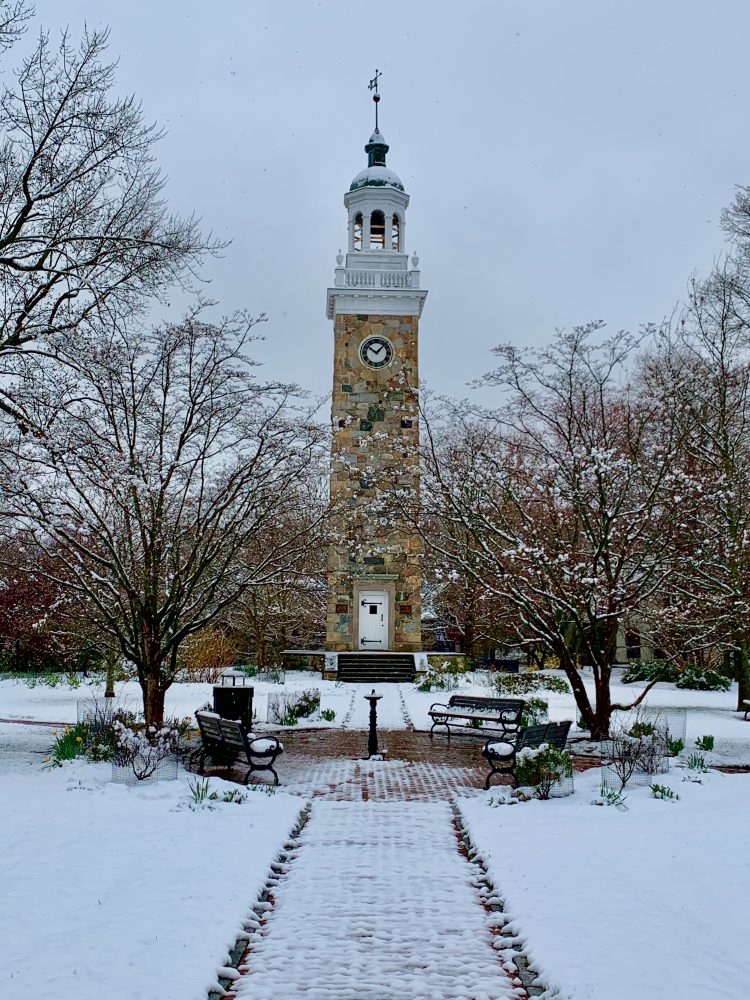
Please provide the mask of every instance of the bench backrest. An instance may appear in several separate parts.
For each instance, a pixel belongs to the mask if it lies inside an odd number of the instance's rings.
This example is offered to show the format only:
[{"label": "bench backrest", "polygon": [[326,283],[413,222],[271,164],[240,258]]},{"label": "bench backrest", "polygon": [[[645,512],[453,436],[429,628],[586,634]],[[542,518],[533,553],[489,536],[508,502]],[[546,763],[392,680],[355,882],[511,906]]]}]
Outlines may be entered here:
[{"label": "bench backrest", "polygon": [[506,698],[495,698],[465,695],[451,695],[449,702],[449,707],[477,709],[489,709],[495,711],[510,711],[517,710],[520,715],[525,703],[524,699]]},{"label": "bench backrest", "polygon": [[199,727],[204,748],[210,754],[228,759],[235,759],[245,753],[246,747],[244,732],[240,723],[222,719],[213,713],[196,711],[195,715]]},{"label": "bench backrest", "polygon": [[204,745],[208,748],[211,745],[220,745],[222,742],[222,737],[219,717],[212,713],[196,711],[195,715]]},{"label": "bench backrest", "polygon": [[518,751],[523,747],[536,748],[545,743],[552,747],[559,749],[564,749],[572,722],[568,721],[542,724],[521,729],[515,744]]}]

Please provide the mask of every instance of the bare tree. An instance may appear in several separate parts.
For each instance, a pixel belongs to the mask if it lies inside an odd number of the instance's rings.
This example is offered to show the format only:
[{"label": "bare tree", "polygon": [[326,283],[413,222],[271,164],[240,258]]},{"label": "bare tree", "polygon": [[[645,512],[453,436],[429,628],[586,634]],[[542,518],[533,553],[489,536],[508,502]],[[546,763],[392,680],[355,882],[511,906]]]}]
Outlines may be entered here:
[{"label": "bare tree", "polygon": [[284,573],[269,582],[249,587],[230,612],[229,621],[243,652],[251,656],[259,668],[273,661],[281,651],[290,644],[302,649],[319,642],[326,615],[326,565],[328,530],[325,466],[311,466],[305,477],[298,482],[298,508],[288,508],[285,517],[277,519],[263,535],[258,535],[248,557],[256,561],[260,556],[260,550],[274,550],[286,535],[304,538],[305,544],[298,549],[297,556]]},{"label": "bare tree", "polygon": [[731,257],[720,264],[706,281],[693,281],[685,311],[673,329],[664,332],[655,351],[643,363],[648,391],[659,398],[679,429],[677,457],[684,476],[684,487],[674,524],[680,530],[668,582],[678,627],[676,635],[687,649],[711,646],[732,652],[738,689],[738,709],[750,695],[750,451],[750,294],[746,268]]},{"label": "bare tree", "polygon": [[299,507],[299,483],[318,458],[318,429],[290,406],[290,388],[257,383],[249,353],[254,321],[242,319],[208,327],[194,316],[179,325],[148,332],[116,331],[92,353],[81,368],[75,396],[51,403],[41,373],[28,390],[36,406],[47,411],[48,434],[20,437],[18,463],[11,486],[11,516],[31,541],[60,567],[56,576],[137,669],[148,723],[161,723],[165,694],[175,676],[181,643],[223,615],[249,587],[272,581],[292,566],[306,543],[307,525],[278,535],[274,548],[255,546],[256,538]]},{"label": "bare tree", "polygon": [[[114,97],[115,65],[104,60],[109,32],[86,33],[77,47],[66,32],[56,44],[45,31],[0,97],[0,357],[5,359],[30,350],[73,356],[90,322],[106,325],[130,313],[174,283],[189,284],[206,252],[216,251],[218,244],[202,236],[195,218],[182,219],[169,211],[163,198],[164,180],[154,162],[153,148],[161,133],[154,125],[147,124],[134,97]],[[23,24],[24,4],[0,5],[0,40],[9,41]],[[0,392],[0,409],[18,417],[14,394],[5,381]]]},{"label": "bare tree", "polygon": [[0,0],[0,51],[10,48],[24,32],[33,12],[25,0]]},{"label": "bare tree", "polygon": [[[502,363],[485,381],[501,392],[505,404],[494,412],[467,414],[465,407],[456,407],[443,420],[460,430],[464,446],[450,450],[448,463],[438,445],[443,428],[426,417],[428,458],[422,484],[427,515],[443,520],[448,537],[462,531],[472,537],[471,559],[462,559],[455,549],[425,536],[426,543],[456,561],[460,572],[474,577],[514,608],[512,616],[520,641],[544,645],[556,654],[569,679],[581,714],[595,739],[606,736],[613,710],[632,707],[611,704],[610,682],[619,631],[660,611],[659,597],[667,570],[669,511],[676,489],[672,473],[671,429],[658,404],[639,397],[627,384],[625,365],[640,341],[623,333],[600,341],[600,323],[561,333],[549,348],[520,350],[509,346],[496,349]],[[595,696],[590,700],[578,668],[581,661],[592,668]]]}]

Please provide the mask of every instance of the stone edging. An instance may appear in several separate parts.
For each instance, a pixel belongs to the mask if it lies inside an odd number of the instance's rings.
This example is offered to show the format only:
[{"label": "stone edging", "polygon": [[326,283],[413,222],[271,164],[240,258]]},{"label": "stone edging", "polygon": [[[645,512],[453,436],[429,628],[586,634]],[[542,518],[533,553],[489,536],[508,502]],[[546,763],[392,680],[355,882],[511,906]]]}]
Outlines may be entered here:
[{"label": "stone edging", "polygon": [[527,997],[539,1000],[553,1000],[560,995],[556,988],[545,988],[539,981],[539,973],[531,965],[524,949],[524,941],[519,937],[511,916],[506,912],[505,902],[491,880],[483,857],[472,843],[468,828],[456,800],[450,801],[457,836],[469,860],[481,873],[478,889],[484,908],[488,911],[491,930],[495,939],[493,943],[498,952],[502,966],[511,977],[517,977]]},{"label": "stone edging", "polygon": [[308,801],[300,812],[293,828],[282,849],[271,864],[265,885],[250,913],[243,921],[244,930],[238,937],[232,950],[229,954],[229,965],[225,967],[227,974],[231,971],[231,975],[219,976],[218,984],[222,991],[212,990],[208,993],[208,1000],[224,1000],[235,995],[232,990],[232,983],[242,975],[240,969],[247,962],[252,950],[254,935],[260,931],[269,913],[273,908],[273,894],[276,884],[287,874],[290,864],[297,855],[300,835],[309,819],[312,803]]}]

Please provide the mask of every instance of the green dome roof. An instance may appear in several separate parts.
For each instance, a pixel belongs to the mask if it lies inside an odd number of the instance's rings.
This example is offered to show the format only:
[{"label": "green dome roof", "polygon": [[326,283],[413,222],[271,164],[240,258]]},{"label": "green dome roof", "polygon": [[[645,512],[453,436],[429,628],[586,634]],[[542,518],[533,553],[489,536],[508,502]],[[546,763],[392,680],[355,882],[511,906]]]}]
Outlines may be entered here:
[{"label": "green dome roof", "polygon": [[353,180],[350,186],[350,192],[365,187],[390,187],[401,191],[405,190],[403,184],[397,174],[385,166],[379,165],[369,166],[358,173]]}]

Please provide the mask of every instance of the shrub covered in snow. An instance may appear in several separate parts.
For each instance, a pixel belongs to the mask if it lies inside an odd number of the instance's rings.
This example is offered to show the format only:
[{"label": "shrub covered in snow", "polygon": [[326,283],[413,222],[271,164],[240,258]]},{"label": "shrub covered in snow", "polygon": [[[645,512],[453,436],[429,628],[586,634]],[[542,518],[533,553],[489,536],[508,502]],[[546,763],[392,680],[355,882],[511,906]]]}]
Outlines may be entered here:
[{"label": "shrub covered in snow", "polygon": [[674,664],[668,664],[664,660],[656,659],[651,661],[640,660],[630,664],[623,674],[621,680],[625,684],[641,681],[651,682],[655,681],[676,682],[680,676],[680,672]]},{"label": "shrub covered in snow", "polygon": [[572,777],[573,771],[572,758],[567,751],[551,747],[547,744],[542,744],[537,748],[524,747],[517,753],[515,771],[517,781],[520,786],[533,788],[535,796],[540,799],[550,798],[553,787],[563,779]]},{"label": "shrub covered in snow", "polygon": [[676,682],[677,688],[706,691],[728,691],[731,685],[731,680],[717,670],[690,663],[680,674]]},{"label": "shrub covered in snow", "polygon": [[521,727],[527,727],[541,724],[548,721],[549,709],[548,702],[542,698],[532,697],[525,702],[520,722]]},{"label": "shrub covered in snow", "polygon": [[565,694],[570,693],[570,685],[564,678],[537,671],[531,671],[526,673],[516,674],[497,673],[494,677],[494,687],[499,695],[522,695],[543,690]]},{"label": "shrub covered in snow", "polygon": [[177,730],[169,726],[158,728],[152,725],[136,731],[116,719],[113,726],[118,746],[112,761],[116,766],[130,768],[135,778],[140,781],[153,776],[164,761],[176,753],[179,735]]}]

